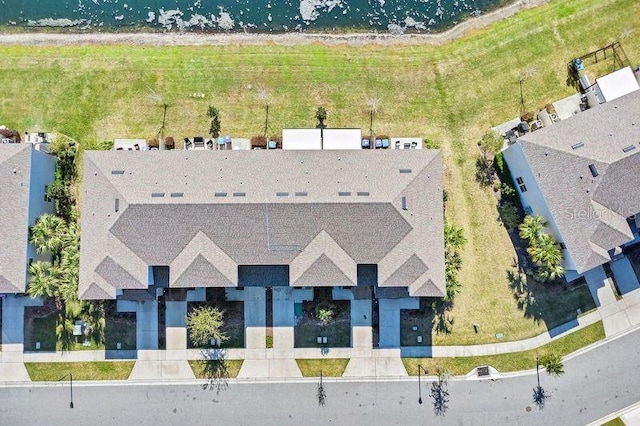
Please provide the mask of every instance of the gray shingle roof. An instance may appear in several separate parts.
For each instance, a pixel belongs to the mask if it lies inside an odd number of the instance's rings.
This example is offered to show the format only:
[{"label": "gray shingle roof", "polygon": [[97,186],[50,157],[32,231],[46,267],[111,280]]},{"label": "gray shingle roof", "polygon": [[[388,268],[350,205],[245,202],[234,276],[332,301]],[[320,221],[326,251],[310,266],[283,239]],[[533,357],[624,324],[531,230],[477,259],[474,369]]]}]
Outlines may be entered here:
[{"label": "gray shingle roof", "polygon": [[[626,219],[640,212],[640,90],[611,102],[606,103],[548,127],[522,137],[518,140],[561,234],[564,242],[576,265],[577,272],[581,273],[610,260],[608,251],[634,239]],[[589,167],[593,163],[599,175],[593,178]],[[634,146],[631,150],[623,148]]]},{"label": "gray shingle roof", "polygon": [[29,220],[29,200],[31,156],[31,146],[27,144],[0,144],[0,206],[0,215],[3,219],[3,224],[0,228],[0,293],[20,293],[25,292],[27,272],[27,251]]},{"label": "gray shingle roof", "polygon": [[[358,264],[378,264],[379,286],[408,286],[411,294],[443,296],[444,287],[443,219],[442,215],[441,158],[436,150],[390,151],[245,151],[110,151],[85,153],[82,193],[82,246],[80,276],[80,297],[90,298],[89,286],[96,286],[115,298],[115,288],[140,288],[147,285],[148,265],[170,266],[169,286],[219,286],[238,285],[238,265],[289,265],[289,283],[294,286],[333,285],[356,286]],[[99,267],[108,257],[122,269],[112,268],[112,274]],[[404,282],[395,272],[404,268]],[[402,197],[406,200],[407,210],[402,209]],[[411,169],[410,173],[400,173],[400,169]]]}]

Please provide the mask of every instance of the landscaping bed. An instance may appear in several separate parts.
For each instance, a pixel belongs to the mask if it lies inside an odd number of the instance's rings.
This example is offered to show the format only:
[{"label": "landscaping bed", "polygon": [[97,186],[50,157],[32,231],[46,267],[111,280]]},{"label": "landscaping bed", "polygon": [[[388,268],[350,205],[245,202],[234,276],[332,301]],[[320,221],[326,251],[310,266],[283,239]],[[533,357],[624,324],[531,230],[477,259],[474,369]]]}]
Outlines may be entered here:
[{"label": "landscaping bed", "polygon": [[324,344],[318,344],[317,337],[327,337],[327,347],[350,347],[351,335],[351,326],[350,305],[350,301],[332,301],[331,304],[335,306],[335,314],[333,320],[324,325],[316,316],[316,308],[320,302],[315,301],[303,302],[303,316],[299,318],[294,330],[294,343],[295,347],[320,347]]},{"label": "landscaping bed", "polygon": [[132,312],[121,313],[117,312],[116,301],[106,301],[105,314],[105,349],[110,350],[117,350],[117,343],[121,343],[121,350],[136,350],[136,314]]},{"label": "landscaping bed", "polygon": [[[244,303],[240,301],[226,301],[224,295],[224,288],[213,289],[207,288],[207,302],[188,302],[187,307],[188,313],[197,307],[202,306],[213,306],[224,312],[222,331],[227,335],[228,339],[221,344],[222,348],[244,348]],[[187,342],[188,348],[196,348],[188,335]]]}]

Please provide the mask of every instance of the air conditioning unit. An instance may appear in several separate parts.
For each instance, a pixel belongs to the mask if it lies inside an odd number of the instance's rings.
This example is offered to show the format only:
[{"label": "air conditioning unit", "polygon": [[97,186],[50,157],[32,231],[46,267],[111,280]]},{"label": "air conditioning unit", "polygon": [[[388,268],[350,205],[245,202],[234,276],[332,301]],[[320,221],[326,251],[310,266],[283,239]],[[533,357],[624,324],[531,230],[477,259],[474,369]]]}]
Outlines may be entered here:
[{"label": "air conditioning unit", "polygon": [[538,130],[539,129],[543,127],[543,124],[541,120],[537,120],[533,122],[531,128],[532,126],[532,131]]}]

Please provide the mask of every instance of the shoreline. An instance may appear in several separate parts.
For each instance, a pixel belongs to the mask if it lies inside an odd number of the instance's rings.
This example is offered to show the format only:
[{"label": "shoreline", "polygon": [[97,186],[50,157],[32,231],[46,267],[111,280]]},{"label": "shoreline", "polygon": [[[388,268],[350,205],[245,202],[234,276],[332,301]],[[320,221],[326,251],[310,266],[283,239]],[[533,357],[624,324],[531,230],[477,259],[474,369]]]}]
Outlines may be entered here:
[{"label": "shoreline", "polygon": [[533,8],[548,3],[549,0],[517,0],[516,2],[483,15],[471,18],[452,27],[444,32],[433,34],[414,34],[394,35],[387,33],[346,33],[342,34],[320,33],[288,33],[274,34],[252,33],[226,33],[216,34],[194,33],[70,33],[25,32],[0,34],[0,45],[100,45],[119,44],[149,46],[186,46],[239,44],[246,45],[274,44],[279,45],[300,45],[316,43],[327,45],[362,45],[366,44],[379,45],[412,45],[421,44],[438,45],[461,38],[468,31],[482,28],[511,16],[522,10]]}]

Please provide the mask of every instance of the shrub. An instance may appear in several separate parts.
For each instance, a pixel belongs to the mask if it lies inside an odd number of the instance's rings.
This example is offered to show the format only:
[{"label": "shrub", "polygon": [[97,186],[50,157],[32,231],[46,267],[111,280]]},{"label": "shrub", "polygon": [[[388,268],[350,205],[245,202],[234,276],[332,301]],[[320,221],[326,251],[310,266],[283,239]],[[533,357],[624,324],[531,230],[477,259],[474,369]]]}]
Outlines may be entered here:
[{"label": "shrub", "polygon": [[149,139],[147,140],[147,144],[149,148],[159,148],[159,144],[158,139],[154,137],[154,138]]},{"label": "shrub", "polygon": [[523,113],[521,117],[522,122],[523,121],[530,122],[534,120],[535,116],[535,115],[532,111],[528,111],[524,113]]},{"label": "shrub", "polygon": [[260,135],[256,136],[252,136],[250,140],[252,149],[255,148],[267,149],[267,138],[263,135]]},{"label": "shrub", "polygon": [[20,133],[18,131],[5,128],[4,129],[0,129],[0,134],[3,138],[14,139],[15,143],[20,143],[21,141]]},{"label": "shrub", "polygon": [[519,226],[520,218],[518,213],[518,209],[511,201],[507,201],[499,205],[498,209],[499,211],[500,217],[504,225],[509,231]]},{"label": "shrub", "polygon": [[325,302],[321,302],[316,306],[315,310],[315,314],[317,318],[321,321],[323,325],[330,323],[334,318],[336,309],[335,305]]},{"label": "shrub", "polygon": [[425,138],[424,141],[424,147],[427,149],[440,149],[441,146],[440,143],[434,140],[429,138]]},{"label": "shrub", "polygon": [[166,149],[170,150],[171,149],[175,149],[175,141],[173,137],[171,136],[169,136],[165,138],[165,145]]}]

